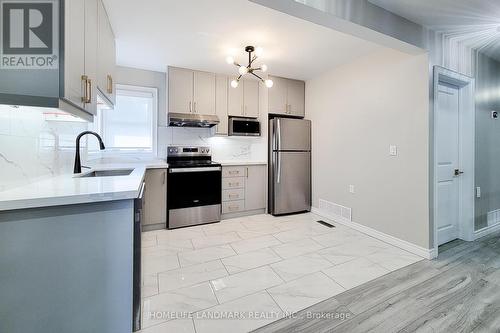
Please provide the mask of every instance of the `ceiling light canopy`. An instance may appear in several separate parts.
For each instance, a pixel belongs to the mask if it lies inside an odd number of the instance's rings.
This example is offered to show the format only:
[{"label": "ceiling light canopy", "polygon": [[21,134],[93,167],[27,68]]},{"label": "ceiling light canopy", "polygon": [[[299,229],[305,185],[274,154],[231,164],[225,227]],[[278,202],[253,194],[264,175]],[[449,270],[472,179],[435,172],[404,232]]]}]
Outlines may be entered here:
[{"label": "ceiling light canopy", "polygon": [[268,69],[267,65],[263,64],[259,67],[252,67],[253,63],[262,55],[263,51],[262,47],[246,46],[245,50],[248,54],[248,66],[241,65],[235,61],[233,57],[229,56],[225,59],[228,64],[232,64],[238,67],[238,71],[239,75],[237,79],[231,81],[231,87],[237,88],[240,80],[243,75],[250,74],[254,76],[264,83],[266,87],[271,88],[273,85],[273,81],[269,79],[264,79],[260,76],[255,73],[255,71],[259,71],[266,72]]}]

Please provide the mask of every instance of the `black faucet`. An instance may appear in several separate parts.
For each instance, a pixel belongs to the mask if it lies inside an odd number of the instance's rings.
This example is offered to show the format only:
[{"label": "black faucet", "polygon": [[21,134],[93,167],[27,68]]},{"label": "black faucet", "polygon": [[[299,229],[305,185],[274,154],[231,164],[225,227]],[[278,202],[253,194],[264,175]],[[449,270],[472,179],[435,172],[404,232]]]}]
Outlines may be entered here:
[{"label": "black faucet", "polygon": [[97,137],[97,138],[99,142],[100,150],[104,150],[105,148],[104,144],[101,137],[96,132],[90,131],[84,131],[77,136],[76,141],[76,150],[74,168],[74,172],[75,174],[83,172],[81,171],[82,165],[81,167],[80,153],[80,141],[81,137],[87,134],[91,134]]}]

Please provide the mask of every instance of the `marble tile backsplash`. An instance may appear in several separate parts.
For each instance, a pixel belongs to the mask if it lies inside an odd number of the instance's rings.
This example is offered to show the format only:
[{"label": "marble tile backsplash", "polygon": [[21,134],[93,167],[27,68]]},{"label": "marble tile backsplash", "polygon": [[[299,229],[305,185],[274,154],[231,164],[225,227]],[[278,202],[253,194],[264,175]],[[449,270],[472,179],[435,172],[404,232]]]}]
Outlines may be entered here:
[{"label": "marble tile backsplash", "polygon": [[[0,105],[0,191],[19,186],[41,179],[71,172],[73,167],[75,138],[78,133],[87,129],[87,122],[78,121],[70,116],[60,115],[49,109],[26,107],[15,108],[11,106]],[[82,158],[86,157],[85,147],[82,151]],[[86,142],[82,142],[84,147]]]},{"label": "marble tile backsplash", "polygon": [[263,161],[267,160],[267,142],[265,137],[252,138],[246,137],[234,137],[214,136],[214,129],[194,128],[166,127],[158,127],[158,156],[162,158],[166,156],[166,149],[168,145],[203,145],[211,147],[213,160],[218,161],[243,160]]}]

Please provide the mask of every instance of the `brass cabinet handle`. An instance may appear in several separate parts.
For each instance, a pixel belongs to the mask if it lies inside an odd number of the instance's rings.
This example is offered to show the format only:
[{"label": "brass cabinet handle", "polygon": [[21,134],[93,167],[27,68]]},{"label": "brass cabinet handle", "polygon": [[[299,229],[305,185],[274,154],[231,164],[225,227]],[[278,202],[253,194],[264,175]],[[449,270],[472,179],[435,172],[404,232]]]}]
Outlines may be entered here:
[{"label": "brass cabinet handle", "polygon": [[194,102],[193,105],[193,112],[196,113],[197,112],[196,109],[196,102]]},{"label": "brass cabinet handle", "polygon": [[85,87],[84,91],[84,95],[82,98],[82,102],[86,104],[91,103],[92,101],[92,84],[91,79],[89,79],[87,75],[83,75],[82,74],[81,79],[84,83]]},{"label": "brass cabinet handle", "polygon": [[108,74],[107,77],[107,84],[108,82],[107,91],[110,94],[114,93],[113,92],[113,80],[112,76]]},{"label": "brass cabinet handle", "polygon": [[239,195],[237,194],[229,194],[229,198],[239,198]]},{"label": "brass cabinet handle", "polygon": [[190,113],[193,112],[192,109],[192,103],[190,100],[189,105],[189,111]]},{"label": "brass cabinet handle", "polygon": [[235,174],[239,174],[239,171],[237,170],[233,170],[235,171],[229,171],[228,173],[232,175]]}]

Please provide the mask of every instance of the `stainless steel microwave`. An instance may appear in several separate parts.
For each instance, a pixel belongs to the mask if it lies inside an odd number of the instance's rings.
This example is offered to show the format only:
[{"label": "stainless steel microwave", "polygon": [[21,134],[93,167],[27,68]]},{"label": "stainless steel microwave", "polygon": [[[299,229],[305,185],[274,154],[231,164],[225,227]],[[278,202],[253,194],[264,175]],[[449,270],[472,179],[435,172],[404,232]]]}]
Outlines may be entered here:
[{"label": "stainless steel microwave", "polygon": [[229,136],[261,136],[261,128],[259,120],[254,118],[230,117],[229,116],[228,133]]}]

